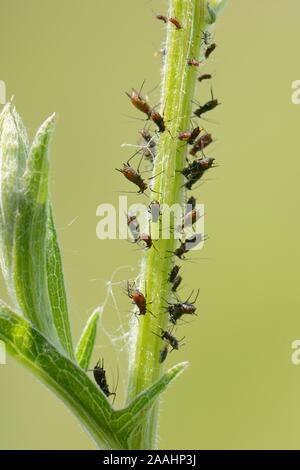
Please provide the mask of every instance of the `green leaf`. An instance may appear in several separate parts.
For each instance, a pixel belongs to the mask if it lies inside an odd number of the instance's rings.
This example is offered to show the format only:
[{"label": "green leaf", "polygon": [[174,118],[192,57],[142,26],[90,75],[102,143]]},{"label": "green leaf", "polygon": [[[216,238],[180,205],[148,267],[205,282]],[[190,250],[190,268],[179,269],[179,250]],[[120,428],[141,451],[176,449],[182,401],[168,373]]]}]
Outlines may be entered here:
[{"label": "green leaf", "polygon": [[76,360],[80,367],[84,370],[88,369],[95,342],[97,331],[97,326],[99,318],[99,309],[96,309],[91,315],[88,320],[80,338],[76,350]]},{"label": "green leaf", "polygon": [[144,418],[145,414],[151,407],[156,399],[167,387],[186,367],[187,363],[178,364],[165,373],[161,378],[146,390],[139,394],[129,406],[122,410],[115,411],[105,396],[95,385],[84,371],[71,360],[62,354],[33,326],[25,319],[11,311],[7,306],[0,302],[0,339],[6,343],[7,349],[12,356],[28,368],[65,403],[78,418],[100,448],[111,449],[127,449],[132,448],[131,440]]},{"label": "green leaf", "polygon": [[128,442],[129,448],[133,448],[131,442],[134,437],[134,431],[139,430],[139,426],[144,423],[146,412],[150,410],[154,403],[161,393],[165,391],[169,384],[182,373],[189,364],[185,361],[174,366],[162,375],[163,376],[144,391],[139,394],[128,407],[114,413],[112,423],[113,428],[115,431],[116,435],[122,435],[122,438]]},{"label": "green leaf", "polygon": [[108,401],[104,395],[94,384],[86,374],[73,362],[62,354],[39,332],[24,319],[15,314],[4,304],[0,302],[0,337],[6,344],[8,350],[16,359],[27,367],[61,399],[65,402],[72,411],[81,421],[99,447],[111,449],[120,449],[125,447],[114,434],[110,427],[113,411]]},{"label": "green leaf", "polygon": [[28,140],[26,130],[22,124],[19,117],[14,109],[12,109],[12,104],[8,103],[4,108],[0,116],[0,198],[1,202],[0,207],[0,259],[2,272],[12,298],[15,302],[13,283],[13,248],[15,236],[15,230],[16,216],[18,211],[20,196],[22,189],[22,177],[25,170],[25,166],[28,150]]},{"label": "green leaf", "polygon": [[24,176],[24,189],[19,206],[19,211],[16,222],[16,232],[14,250],[14,276],[16,295],[23,312],[39,330],[59,345],[59,341],[54,325],[49,298],[48,291],[46,265],[47,237],[47,226],[49,214],[48,191],[48,183],[49,163],[48,159],[49,145],[54,126],[54,115],[45,121],[38,131],[31,147]]},{"label": "green leaf", "polygon": [[74,358],[74,352],[73,348],[71,330],[68,312],[68,309],[63,270],[61,254],[53,219],[52,208],[50,208],[49,214],[47,236],[47,246],[46,250],[47,262],[47,273],[49,297],[51,305],[54,324],[57,335],[64,350],[70,358]]}]

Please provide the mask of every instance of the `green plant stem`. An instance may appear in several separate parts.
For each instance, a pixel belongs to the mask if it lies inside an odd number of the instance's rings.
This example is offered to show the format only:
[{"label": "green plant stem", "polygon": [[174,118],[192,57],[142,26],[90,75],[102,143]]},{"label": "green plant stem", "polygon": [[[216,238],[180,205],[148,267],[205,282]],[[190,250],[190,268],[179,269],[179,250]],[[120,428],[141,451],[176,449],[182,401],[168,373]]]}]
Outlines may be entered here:
[{"label": "green plant stem", "polygon": [[[169,16],[176,16],[182,24],[182,30],[176,30],[172,24],[168,24],[165,63],[163,69],[161,101],[161,114],[165,108],[164,117],[168,130],[161,134],[158,146],[158,154],[155,160],[153,175],[158,175],[154,180],[154,190],[161,195],[153,194],[152,199],[159,199],[161,205],[166,204],[170,207],[175,203],[183,204],[185,200],[185,192],[182,188],[183,182],[183,176],[176,170],[181,170],[185,164],[186,146],[176,138],[179,132],[189,130],[191,126],[190,119],[192,112],[192,101],[195,89],[196,79],[199,69],[188,65],[186,61],[190,58],[200,59],[200,55],[202,31],[206,28],[205,18],[207,0],[170,0],[169,9]],[[172,265],[172,260],[169,252],[173,252],[178,242],[172,237],[166,240],[160,239],[155,244],[155,249],[150,249],[142,262],[142,278],[147,290],[147,300],[152,302],[151,310],[157,318],[148,313],[132,326],[132,348],[130,362],[128,397],[128,402],[159,378],[162,372],[162,367],[159,361],[159,355],[162,344],[161,339],[152,333],[160,327],[166,329],[168,325],[168,315],[165,309],[165,301],[170,295],[170,286],[167,281],[167,277]],[[132,441],[132,448],[137,449],[152,449],[155,445],[157,416],[159,411],[156,403],[145,418],[144,424],[135,435]]]}]

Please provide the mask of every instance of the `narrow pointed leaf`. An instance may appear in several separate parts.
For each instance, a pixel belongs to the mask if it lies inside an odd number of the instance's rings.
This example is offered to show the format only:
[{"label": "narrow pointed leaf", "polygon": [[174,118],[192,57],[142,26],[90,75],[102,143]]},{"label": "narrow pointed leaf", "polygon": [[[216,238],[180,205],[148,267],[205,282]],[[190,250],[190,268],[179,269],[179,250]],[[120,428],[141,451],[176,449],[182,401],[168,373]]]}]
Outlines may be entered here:
[{"label": "narrow pointed leaf", "polygon": [[71,330],[68,312],[67,298],[66,294],[61,254],[52,213],[52,209],[50,207],[47,231],[47,246],[46,250],[47,262],[47,271],[48,289],[52,312],[54,325],[57,335],[64,350],[70,358],[74,358],[74,352],[73,348]]},{"label": "narrow pointed leaf", "polygon": [[4,108],[0,116],[0,221],[0,259],[2,272],[9,292],[14,302],[15,298],[13,286],[13,248],[15,236],[15,227],[16,217],[18,210],[20,197],[22,189],[22,178],[25,168],[25,164],[28,151],[28,141],[26,131],[18,115],[12,107],[12,103],[8,103]]},{"label": "narrow pointed leaf", "polygon": [[54,115],[45,121],[38,131],[32,145],[27,161],[26,171],[24,177],[24,191],[19,206],[19,212],[16,223],[16,231],[14,256],[14,272],[15,288],[19,304],[23,312],[39,330],[54,341],[59,344],[52,316],[48,292],[46,265],[47,228],[49,214],[48,191],[48,181],[49,165],[48,156],[50,140],[54,126]]},{"label": "narrow pointed leaf", "polygon": [[35,328],[26,320],[15,314],[4,304],[0,302],[0,339],[4,341],[10,354],[17,360],[27,367],[61,399],[66,403],[71,410],[81,421],[96,443],[100,448],[115,449],[121,449],[126,447],[126,443],[115,435],[110,425],[114,412],[105,396],[94,384],[82,369],[69,359],[63,355]]},{"label": "narrow pointed leaf", "polygon": [[129,442],[131,436],[140,424],[144,422],[145,416],[161,393],[165,391],[169,384],[182,373],[189,364],[187,362],[183,362],[176,365],[170,369],[157,381],[144,391],[139,394],[128,407],[114,413],[113,420],[113,427],[117,435],[121,435],[123,439]]},{"label": "narrow pointed leaf", "polygon": [[99,318],[99,310],[95,310],[91,315],[88,320],[80,338],[76,350],[76,360],[80,367],[84,370],[88,369],[95,342],[97,331],[97,326]]}]

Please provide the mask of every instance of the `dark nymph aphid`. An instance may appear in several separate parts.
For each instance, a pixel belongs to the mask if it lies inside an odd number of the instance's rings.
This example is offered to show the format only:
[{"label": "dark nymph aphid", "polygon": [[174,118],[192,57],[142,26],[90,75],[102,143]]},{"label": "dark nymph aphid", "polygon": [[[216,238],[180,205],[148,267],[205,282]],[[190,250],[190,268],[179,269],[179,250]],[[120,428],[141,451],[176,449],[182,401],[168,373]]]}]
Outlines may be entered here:
[{"label": "dark nymph aphid", "polygon": [[[203,158],[197,159],[190,163],[182,170],[182,174],[187,178],[187,182],[183,185],[186,189],[191,190],[194,184],[198,182],[209,168],[212,168],[215,160],[214,158],[204,156]],[[192,220],[192,223],[195,223],[196,220],[193,221],[193,218],[197,218],[197,215],[193,209],[192,214],[188,214]]]},{"label": "dark nymph aphid", "polygon": [[177,276],[179,272],[180,268],[181,267],[175,264],[170,272],[168,276],[168,281],[171,283],[173,283]]},{"label": "dark nymph aphid", "polygon": [[205,51],[205,59],[208,59],[214,50],[216,49],[217,45],[214,43],[213,43],[209,45]]},{"label": "dark nymph aphid", "polygon": [[144,140],[146,142],[147,142],[149,148],[155,148],[156,146],[157,145],[153,135],[150,132],[147,128],[144,128],[139,131],[139,132],[141,136]]},{"label": "dark nymph aphid", "polygon": [[163,23],[167,23],[168,21],[168,17],[164,15],[160,14],[157,14],[156,17],[156,19],[165,22]]},{"label": "dark nymph aphid", "polygon": [[212,167],[215,160],[215,158],[211,157],[204,156],[202,157],[194,160],[187,165],[181,172],[184,176],[188,178],[190,176],[197,173],[203,173],[208,169]]},{"label": "dark nymph aphid", "polygon": [[180,246],[176,249],[172,253],[180,259],[185,259],[184,255],[194,248],[200,243],[202,243],[205,239],[205,235],[201,233],[196,233],[196,234],[191,236],[191,237],[185,239],[185,241],[180,241]]},{"label": "dark nymph aphid", "polygon": [[200,118],[202,115],[216,108],[220,104],[217,99],[214,99],[212,87],[211,90],[211,100],[210,100],[203,105],[199,105],[199,106],[194,112],[195,115]]},{"label": "dark nymph aphid", "polygon": [[198,81],[201,82],[205,80],[209,80],[212,79],[212,75],[207,73],[208,74],[203,74],[198,77]]},{"label": "dark nymph aphid", "polygon": [[209,45],[212,39],[212,35],[210,31],[206,30],[205,29],[202,33],[202,38],[201,42],[207,46]]},{"label": "dark nymph aphid", "polygon": [[168,354],[168,345],[167,345],[161,349],[159,355],[159,363],[163,363],[166,359]]},{"label": "dark nymph aphid", "polygon": [[179,275],[174,279],[171,289],[172,292],[176,292],[181,283],[183,279],[182,280],[182,276]]},{"label": "dark nymph aphid", "polygon": [[178,350],[180,346],[180,343],[183,341],[184,337],[179,340],[174,336],[172,335],[170,331],[163,330],[161,327],[161,332],[160,334],[154,333],[155,335],[159,337],[163,340],[167,342],[171,347],[171,352],[174,350]]},{"label": "dark nymph aphid", "polygon": [[171,290],[173,291],[171,292],[176,292],[178,288],[182,281],[182,277],[178,274],[181,267],[175,264],[170,272],[168,276],[168,283],[169,281],[172,285]]},{"label": "dark nymph aphid", "polygon": [[89,369],[89,371],[92,371],[94,376],[95,381],[106,397],[114,396],[115,397],[116,396],[116,392],[110,392],[106,377],[106,372],[104,368],[104,361],[103,359],[98,361],[93,369]]},{"label": "dark nymph aphid", "polygon": [[198,290],[194,300],[190,300],[193,294],[193,290],[191,293],[189,297],[183,302],[179,301],[178,297],[176,303],[171,303],[167,301],[168,306],[166,307],[165,308],[169,314],[171,323],[175,325],[180,318],[184,315],[196,315],[196,309],[195,305],[194,305],[197,300],[199,294],[199,290]]}]

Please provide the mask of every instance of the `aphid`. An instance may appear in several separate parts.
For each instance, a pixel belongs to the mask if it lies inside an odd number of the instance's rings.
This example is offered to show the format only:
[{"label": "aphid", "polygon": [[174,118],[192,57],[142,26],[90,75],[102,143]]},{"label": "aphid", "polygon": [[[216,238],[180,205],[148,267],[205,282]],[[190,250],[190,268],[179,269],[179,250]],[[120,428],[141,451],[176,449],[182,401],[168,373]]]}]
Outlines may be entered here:
[{"label": "aphid", "polygon": [[214,50],[215,50],[217,46],[215,43],[211,43],[213,44],[208,45],[207,49],[205,51],[205,59],[208,59]]},{"label": "aphid", "polygon": [[115,396],[116,396],[116,392],[110,392],[106,377],[106,372],[104,368],[104,361],[103,358],[100,362],[100,359],[95,366],[94,369],[90,369],[90,371],[93,371],[94,378],[97,384],[102,391],[105,395],[106,397]]},{"label": "aphid", "polygon": [[156,147],[156,143],[153,137],[149,131],[148,129],[144,128],[139,131],[139,132],[143,139],[148,143],[150,148]]},{"label": "aphid", "polygon": [[210,74],[203,74],[198,77],[198,81],[201,82],[204,80],[208,80],[212,79],[212,75]]},{"label": "aphid", "polygon": [[180,266],[176,265],[174,265],[168,276],[168,281],[171,283],[173,283],[175,280],[179,272],[180,268]]},{"label": "aphid", "polygon": [[158,200],[154,200],[150,202],[148,209],[148,211],[151,215],[151,220],[153,223],[157,223],[159,221],[160,213],[160,203]]},{"label": "aphid", "polygon": [[135,283],[133,283],[127,282],[127,293],[129,298],[132,299],[132,303],[136,305],[137,306],[139,311],[138,315],[145,315],[147,311],[147,304],[146,299],[143,293],[138,289],[136,287]]},{"label": "aphid", "polygon": [[166,129],[164,118],[159,112],[152,110],[149,117],[157,126],[158,128],[160,133],[163,133]]},{"label": "aphid", "polygon": [[152,109],[150,105],[146,99],[142,96],[141,95],[141,90],[144,84],[144,81],[139,92],[135,89],[133,87],[131,93],[126,92],[126,94],[130,99],[133,105],[140,111],[147,115],[148,119],[150,119],[152,111]]},{"label": "aphid", "polygon": [[172,349],[171,352],[174,350],[178,350],[180,345],[180,343],[184,338],[184,337],[179,340],[168,331],[164,330],[161,327],[161,334],[154,333],[155,335],[168,342]]},{"label": "aphid", "polygon": [[133,238],[135,244],[140,238],[140,226],[137,217],[134,215],[127,214],[127,224]]},{"label": "aphid", "polygon": [[202,62],[194,58],[190,59],[189,58],[187,62],[189,66],[193,66],[197,67],[200,66],[200,65]]},{"label": "aphid", "polygon": [[188,180],[184,185],[184,186],[187,190],[191,190],[194,184],[196,184],[201,178],[203,174],[203,172],[201,173],[195,173],[191,174],[188,178]]},{"label": "aphid", "polygon": [[191,190],[193,185],[200,180],[203,175],[205,171],[212,167],[213,167],[214,158],[207,157],[203,157],[203,158],[195,160],[195,161],[191,163],[184,169],[182,171],[188,180],[184,185],[185,189]]},{"label": "aphid", "polygon": [[215,160],[213,157],[209,157],[203,156],[202,158],[198,159],[195,160],[188,164],[181,172],[185,177],[189,177],[190,175],[203,172],[212,167]]},{"label": "aphid", "polygon": [[195,141],[203,129],[198,126],[197,126],[190,132],[183,132],[178,135],[178,139],[184,141],[186,141],[189,145],[193,145]]},{"label": "aphid", "polygon": [[178,30],[182,29],[182,27],[180,21],[175,17],[171,17],[170,19],[169,17],[169,22],[173,24],[176,28]]},{"label": "aphid", "polygon": [[185,227],[190,226],[191,226],[198,221],[201,216],[200,212],[198,210],[194,209],[193,210],[186,214],[183,220],[182,225],[182,231]]},{"label": "aphid", "polygon": [[171,287],[172,292],[176,292],[182,281],[182,276],[178,275],[175,279],[173,283],[172,288]]},{"label": "aphid", "polygon": [[178,298],[176,303],[171,303],[167,302],[168,306],[166,307],[165,307],[170,316],[170,321],[175,325],[180,318],[184,315],[186,314],[191,315],[195,315],[196,309],[195,305],[194,305],[197,300],[199,294],[199,290],[198,290],[194,300],[190,301],[192,294],[193,296],[193,290],[187,300],[183,302],[180,302]]},{"label": "aphid", "polygon": [[193,156],[195,156],[201,149],[201,151],[205,149],[207,146],[213,142],[212,135],[208,133],[206,133],[197,140],[196,141],[193,146],[189,153]]},{"label": "aphid", "polygon": [[158,14],[157,16],[156,14],[156,19],[159,20],[164,21],[162,22],[167,23],[168,19],[167,16]]},{"label": "aphid", "polygon": [[205,237],[202,233],[198,233],[194,235],[193,235],[185,240],[184,242],[182,241],[180,242],[180,246],[173,252],[172,253],[180,259],[184,259],[185,257],[184,255],[194,248],[195,247],[200,243],[204,241]]},{"label": "aphid", "polygon": [[134,184],[139,187],[139,189],[138,193],[142,193],[142,194],[147,190],[148,186],[146,182],[144,181],[139,172],[132,168],[129,164],[123,163],[123,168],[121,169],[116,168],[116,170],[122,173],[125,177],[127,179]]},{"label": "aphid", "polygon": [[154,249],[153,241],[150,235],[143,233],[145,234],[141,234],[138,240],[139,244],[141,242],[143,243],[145,248],[148,249],[149,249],[153,246]]},{"label": "aphid", "polygon": [[160,350],[159,359],[159,363],[163,363],[166,359],[168,354],[168,345],[165,346],[165,347]]},{"label": "aphid", "polygon": [[207,47],[210,44],[212,36],[210,32],[206,30],[205,29],[202,33],[202,43],[204,43]]},{"label": "aphid", "polygon": [[200,105],[194,112],[195,115],[200,118],[203,114],[214,109],[220,104],[217,99],[214,98],[212,88],[211,90],[211,100],[210,100],[203,105]]},{"label": "aphid", "polygon": [[194,196],[190,196],[186,203],[186,206],[187,212],[191,212],[190,211],[195,209],[196,205],[196,198]]}]

